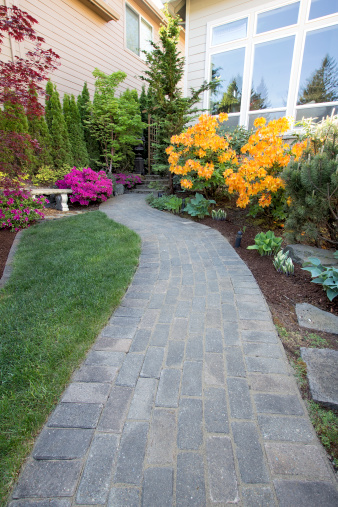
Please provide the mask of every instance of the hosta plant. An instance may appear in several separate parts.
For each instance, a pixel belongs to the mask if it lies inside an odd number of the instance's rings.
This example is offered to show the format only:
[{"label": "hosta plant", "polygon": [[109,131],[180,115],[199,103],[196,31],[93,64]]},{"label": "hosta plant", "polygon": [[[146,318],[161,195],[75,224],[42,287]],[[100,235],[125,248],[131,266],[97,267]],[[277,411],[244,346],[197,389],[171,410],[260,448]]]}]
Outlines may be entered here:
[{"label": "hosta plant", "polygon": [[165,209],[174,213],[179,213],[181,209],[182,205],[182,198],[180,198],[174,195],[171,195],[165,204]]},{"label": "hosta plant", "polygon": [[[302,269],[310,272],[313,279],[311,282],[321,284],[329,299],[331,302],[338,294],[338,267],[324,267],[318,258],[311,257],[304,264]],[[336,251],[334,255],[338,259],[338,251]]]},{"label": "hosta plant", "polygon": [[273,263],[273,264],[275,268],[278,272],[283,273],[289,275],[294,273],[294,265],[292,259],[288,257],[289,253],[287,252],[283,253],[281,249],[274,258]]},{"label": "hosta plant", "polygon": [[209,214],[208,210],[211,204],[216,204],[215,200],[209,200],[205,198],[202,194],[196,193],[195,197],[191,199],[188,204],[186,204],[184,211],[188,213],[188,214],[192,216],[196,216],[199,218],[203,218]]},{"label": "hosta plant", "polygon": [[251,245],[247,247],[247,249],[258,250],[259,254],[263,256],[264,255],[274,255],[278,253],[281,248],[282,238],[276,237],[273,231],[268,230],[266,233],[262,232],[256,235],[255,240],[255,245]]}]

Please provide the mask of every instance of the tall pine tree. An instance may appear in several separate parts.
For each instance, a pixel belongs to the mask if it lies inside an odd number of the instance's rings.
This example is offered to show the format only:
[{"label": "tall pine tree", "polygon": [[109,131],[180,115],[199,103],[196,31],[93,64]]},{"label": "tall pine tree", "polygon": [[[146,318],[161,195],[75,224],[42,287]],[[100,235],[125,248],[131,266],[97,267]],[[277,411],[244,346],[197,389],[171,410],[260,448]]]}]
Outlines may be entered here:
[{"label": "tall pine tree", "polygon": [[168,159],[164,149],[170,144],[171,136],[180,134],[189,121],[193,119],[199,110],[195,105],[200,101],[201,94],[206,90],[213,89],[217,86],[216,82],[205,82],[196,90],[190,89],[190,97],[184,97],[181,84],[184,72],[184,65],[185,59],[181,55],[178,49],[179,37],[181,28],[179,24],[181,20],[178,16],[174,17],[169,14],[167,6],[164,10],[167,22],[159,28],[159,43],[151,42],[152,52],[145,52],[148,69],[141,78],[149,84],[148,90],[151,96],[151,102],[148,106],[152,119],[159,127],[159,137],[155,149],[155,159],[156,163],[152,170],[162,172],[168,170]]},{"label": "tall pine tree", "polygon": [[100,144],[96,138],[92,136],[89,122],[91,118],[91,105],[90,96],[87,84],[85,81],[81,94],[77,98],[77,105],[83,127],[84,133],[84,138],[89,159],[89,166],[94,170],[100,170],[101,168],[100,164],[101,154]]},{"label": "tall pine tree", "polygon": [[75,101],[74,94],[69,97],[66,93],[63,98],[63,110],[65,121],[66,123],[72,150],[73,162],[77,168],[88,167],[89,161],[88,153],[84,139],[84,135],[83,128],[79,111]]}]

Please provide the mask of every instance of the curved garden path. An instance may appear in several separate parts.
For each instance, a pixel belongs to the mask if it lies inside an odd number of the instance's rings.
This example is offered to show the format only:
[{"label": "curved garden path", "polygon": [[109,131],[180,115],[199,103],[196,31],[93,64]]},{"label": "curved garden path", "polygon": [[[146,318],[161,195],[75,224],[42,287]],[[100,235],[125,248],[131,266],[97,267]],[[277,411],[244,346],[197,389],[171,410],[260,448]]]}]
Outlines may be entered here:
[{"label": "curved garden path", "polygon": [[214,229],[147,207],[143,196],[128,194],[108,201],[100,207],[108,216],[136,231],[142,237],[142,252],[137,272],[121,304],[99,336],[81,368],[75,373],[58,406],[42,432],[14,490],[11,506],[66,507],[73,505],[105,505],[113,507],[220,506],[232,503],[242,506],[328,507],[338,505],[338,496],[334,478],[323,449],[316,438],[273,324],[269,310],[251,273],[226,240]]}]

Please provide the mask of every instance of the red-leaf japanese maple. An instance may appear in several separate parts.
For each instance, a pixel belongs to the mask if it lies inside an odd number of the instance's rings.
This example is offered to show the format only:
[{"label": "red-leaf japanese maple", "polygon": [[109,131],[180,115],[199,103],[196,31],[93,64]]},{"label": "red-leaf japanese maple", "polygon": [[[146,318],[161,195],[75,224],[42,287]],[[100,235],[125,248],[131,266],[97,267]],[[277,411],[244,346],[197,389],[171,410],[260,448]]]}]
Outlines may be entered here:
[{"label": "red-leaf japanese maple", "polygon": [[[38,36],[33,26],[38,21],[27,13],[14,6],[10,8],[0,5],[0,51],[6,33],[16,41],[21,42],[27,39],[33,43],[32,49],[26,52],[25,58],[15,57],[13,61],[0,61],[0,102],[3,106],[2,114],[9,119],[13,119],[15,108],[19,111],[24,110],[28,116],[40,116],[44,114],[44,108],[38,97],[45,94],[43,82],[48,79],[50,73],[57,68],[59,56],[51,49],[43,49],[42,45],[45,41],[42,37]],[[5,130],[0,130],[0,152],[4,154],[10,151],[13,156],[8,159],[0,157],[0,172],[6,173],[10,179],[21,176],[22,162],[29,162],[29,148],[36,148],[36,141],[27,134],[21,135],[17,133]],[[0,182],[8,185],[8,179],[0,178]],[[6,108],[6,104],[12,106]]]}]

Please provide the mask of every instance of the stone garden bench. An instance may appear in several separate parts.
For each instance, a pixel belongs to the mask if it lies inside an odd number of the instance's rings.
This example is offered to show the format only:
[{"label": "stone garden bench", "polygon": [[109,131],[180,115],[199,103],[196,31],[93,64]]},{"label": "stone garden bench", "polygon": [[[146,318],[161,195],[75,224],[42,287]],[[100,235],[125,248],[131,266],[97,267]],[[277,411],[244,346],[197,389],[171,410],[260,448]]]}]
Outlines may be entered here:
[{"label": "stone garden bench", "polygon": [[62,211],[69,211],[68,202],[68,194],[72,193],[72,189],[64,189],[44,188],[31,188],[30,191],[33,198],[40,195],[48,196],[51,195],[55,195],[56,203],[56,209]]}]

